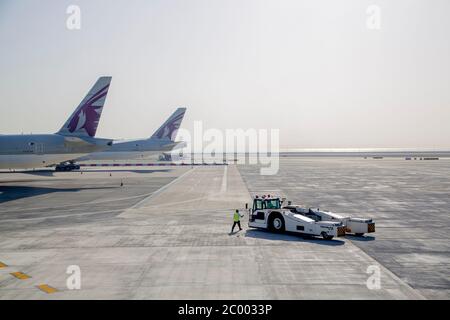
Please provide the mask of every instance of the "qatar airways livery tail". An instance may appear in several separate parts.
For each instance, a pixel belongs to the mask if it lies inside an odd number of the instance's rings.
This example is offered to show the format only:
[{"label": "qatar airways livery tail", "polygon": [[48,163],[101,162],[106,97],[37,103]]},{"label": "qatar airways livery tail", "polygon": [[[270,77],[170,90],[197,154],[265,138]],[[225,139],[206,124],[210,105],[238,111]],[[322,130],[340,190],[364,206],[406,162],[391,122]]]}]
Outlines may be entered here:
[{"label": "qatar airways livery tail", "polygon": [[77,158],[86,154],[106,149],[111,146],[113,140],[95,138],[96,132],[111,81],[111,77],[100,77],[72,114],[57,133],[52,134],[0,135],[0,169],[22,169],[46,167]]},{"label": "qatar airways livery tail", "polygon": [[185,147],[185,142],[176,142],[175,139],[186,111],[186,108],[178,108],[163,124],[150,138],[137,140],[119,141],[114,141],[112,147],[104,151],[91,153],[91,154],[75,159],[76,161],[97,160],[121,160],[125,159],[130,160],[144,158],[162,153],[168,152]]}]

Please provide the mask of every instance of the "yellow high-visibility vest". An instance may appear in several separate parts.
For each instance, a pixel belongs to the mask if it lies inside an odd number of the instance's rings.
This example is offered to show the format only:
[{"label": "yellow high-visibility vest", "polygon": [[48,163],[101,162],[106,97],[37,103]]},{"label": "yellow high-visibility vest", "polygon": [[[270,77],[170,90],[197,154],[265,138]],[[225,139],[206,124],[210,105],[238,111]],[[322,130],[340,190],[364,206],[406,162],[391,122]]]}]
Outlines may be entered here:
[{"label": "yellow high-visibility vest", "polygon": [[234,222],[236,222],[240,221],[240,217],[239,213],[236,213],[235,211],[234,216]]}]

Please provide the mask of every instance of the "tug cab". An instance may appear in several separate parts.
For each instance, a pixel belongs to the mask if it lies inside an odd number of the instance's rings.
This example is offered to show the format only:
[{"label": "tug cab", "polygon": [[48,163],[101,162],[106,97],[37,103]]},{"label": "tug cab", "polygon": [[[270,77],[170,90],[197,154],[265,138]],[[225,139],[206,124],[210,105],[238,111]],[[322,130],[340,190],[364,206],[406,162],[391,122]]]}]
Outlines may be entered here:
[{"label": "tug cab", "polygon": [[[249,215],[249,221],[253,223],[257,227],[267,224],[269,216],[272,216],[271,220],[273,220],[282,213],[273,210],[281,210],[282,200],[279,198],[264,197],[260,198],[256,196],[253,202],[253,206],[250,214]],[[283,225],[282,221],[278,218],[275,222],[274,228],[275,230],[284,231],[280,229],[284,226]]]}]

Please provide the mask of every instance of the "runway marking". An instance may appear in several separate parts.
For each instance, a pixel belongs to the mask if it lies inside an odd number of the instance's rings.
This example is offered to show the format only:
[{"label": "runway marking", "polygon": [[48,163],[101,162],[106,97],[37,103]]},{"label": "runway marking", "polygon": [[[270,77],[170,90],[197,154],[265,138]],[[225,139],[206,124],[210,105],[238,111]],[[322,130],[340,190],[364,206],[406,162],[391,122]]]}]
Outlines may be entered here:
[{"label": "runway marking", "polygon": [[99,211],[89,212],[74,214],[67,214],[51,216],[40,217],[26,218],[6,219],[0,219],[1,222],[8,222],[27,221],[31,221],[47,219],[59,218],[72,217],[79,217],[88,215],[101,214],[110,213],[121,212],[124,210],[122,209],[112,209],[114,210]]},{"label": "runway marking", "polygon": [[[148,193],[147,193],[139,195],[127,197],[110,199],[102,200],[95,200],[87,202],[84,202],[83,205],[87,205],[98,204],[115,202],[119,201],[130,200],[136,198],[147,197],[152,194],[154,193],[152,192]],[[70,207],[79,207],[80,203],[65,205],[64,205],[56,207],[55,206],[49,207],[37,207],[21,209],[17,209],[13,210],[3,211],[3,213],[21,213],[24,211],[33,211],[37,210],[54,209],[56,208],[59,209]],[[76,210],[79,208],[76,208],[72,210]]]},{"label": "runway marking", "polygon": [[25,280],[30,278],[32,277],[24,273],[20,272],[13,272],[11,273],[10,274],[18,279],[23,280]]},{"label": "runway marking", "polygon": [[194,198],[187,200],[179,201],[167,203],[161,204],[156,205],[155,207],[159,208],[160,207],[168,207],[181,204],[185,204],[194,202],[198,202],[203,200],[207,200],[208,198],[209,197],[203,196],[201,197]]},{"label": "runway marking", "polygon": [[227,172],[228,166],[225,166],[224,169],[222,180],[221,190],[220,191],[221,193],[225,193],[227,189]]},{"label": "runway marking", "polygon": [[0,261],[0,268],[4,268],[8,267],[8,265]]},{"label": "runway marking", "polygon": [[172,185],[176,183],[188,174],[194,171],[198,167],[194,167],[173,180],[169,183],[163,186],[151,194],[147,197],[136,203],[136,204],[125,210],[124,209],[124,213],[130,209],[135,209],[139,207],[140,205],[156,196],[168,188]]},{"label": "runway marking", "polygon": [[36,286],[42,291],[46,292],[47,294],[51,294],[56,292],[58,291],[57,289],[50,286],[46,284],[41,284]]},{"label": "runway marking", "polygon": [[405,281],[401,279],[397,276],[381,263],[376,259],[367,253],[361,248],[354,244],[351,240],[352,239],[347,239],[346,244],[353,247],[360,252],[361,255],[366,257],[369,261],[374,261],[380,268],[383,271],[388,275],[394,280],[403,285],[408,290],[410,294],[414,296],[412,299],[419,300],[426,300],[426,299],[419,291],[415,289],[411,286]]},{"label": "runway marking", "polygon": [[[120,201],[129,200],[137,198],[147,197],[151,196],[154,192],[150,192],[148,193],[132,196],[120,198],[116,198],[103,200],[97,200],[89,201],[82,204],[86,205],[98,204],[116,202]],[[74,203],[76,204],[69,204],[56,207],[55,206],[47,207],[36,207],[21,209],[17,209],[5,211],[2,212],[5,213],[21,213],[24,211],[44,210],[49,209],[56,209],[54,208],[60,209],[70,207],[78,207],[73,210],[77,210],[80,204],[78,203]],[[183,175],[190,171],[191,169],[187,170]],[[182,175],[178,177],[174,179],[179,179]],[[10,220],[14,220],[16,219],[12,219]]]}]

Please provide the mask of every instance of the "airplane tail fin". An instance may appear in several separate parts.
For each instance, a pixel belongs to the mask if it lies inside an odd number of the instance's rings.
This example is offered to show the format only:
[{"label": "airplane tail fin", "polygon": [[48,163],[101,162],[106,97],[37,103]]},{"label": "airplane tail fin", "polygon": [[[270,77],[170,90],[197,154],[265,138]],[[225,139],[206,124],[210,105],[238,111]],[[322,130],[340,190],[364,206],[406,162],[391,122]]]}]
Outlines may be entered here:
[{"label": "airplane tail fin", "polygon": [[180,127],[182,121],[185,113],[186,112],[186,108],[178,108],[166,121],[150,138],[163,139],[169,138],[173,142],[176,137],[177,132]]},{"label": "airplane tail fin", "polygon": [[100,77],[76,109],[57,133],[66,136],[89,137],[95,137],[96,132],[108,91],[112,77],[106,76],[108,77]]}]

